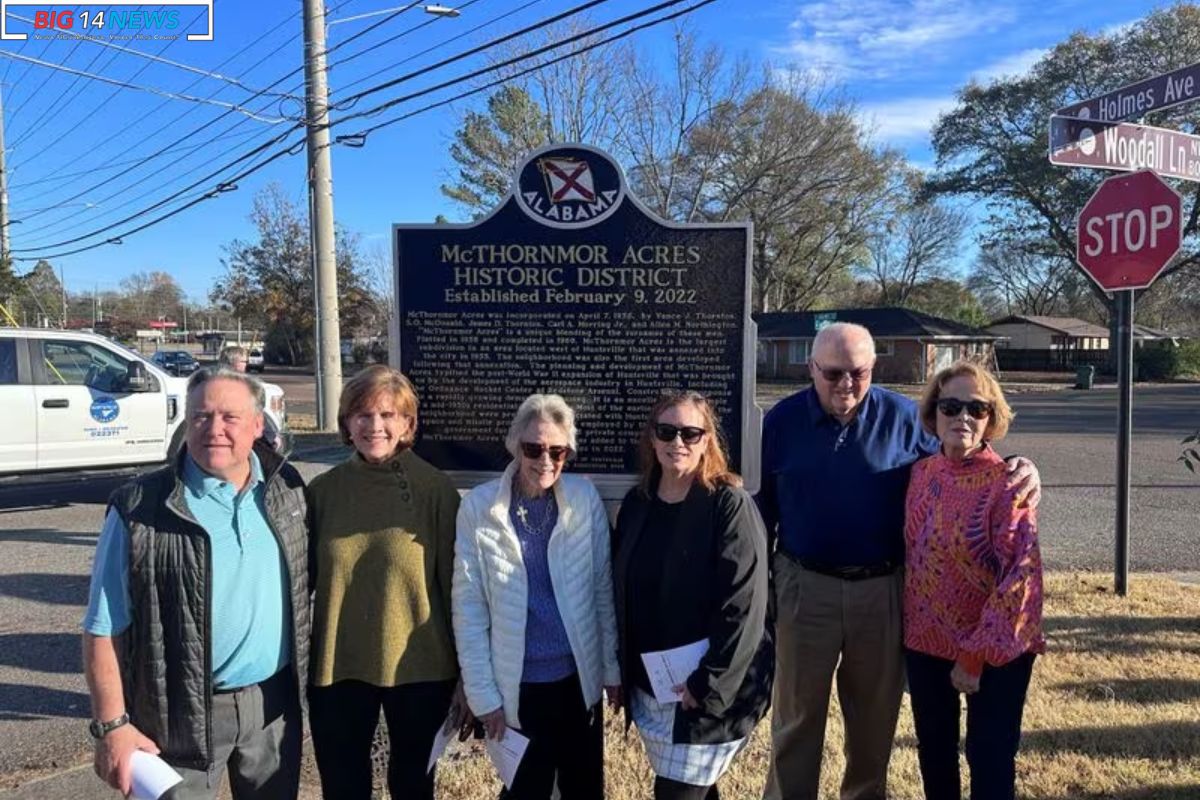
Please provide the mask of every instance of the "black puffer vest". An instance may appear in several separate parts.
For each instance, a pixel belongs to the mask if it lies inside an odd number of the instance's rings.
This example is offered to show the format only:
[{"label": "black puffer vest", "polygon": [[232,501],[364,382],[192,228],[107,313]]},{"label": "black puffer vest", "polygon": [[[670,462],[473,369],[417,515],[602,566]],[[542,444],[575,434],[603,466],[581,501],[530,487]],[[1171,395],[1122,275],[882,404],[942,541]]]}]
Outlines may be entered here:
[{"label": "black puffer vest", "polygon": [[[139,477],[115,491],[108,505],[119,513],[130,534],[129,585],[131,624],[121,639],[120,663],[126,707],[134,724],[160,747],[163,759],[188,768],[207,769],[214,763],[212,736],[211,590],[209,538],[187,508],[181,474],[186,450],[175,465]],[[269,448],[257,444],[255,449],[264,473],[266,515],[285,556],[286,578],[290,583],[294,667],[297,688],[306,684],[310,625],[309,596],[307,578],[307,511],[303,481],[298,472]]]}]

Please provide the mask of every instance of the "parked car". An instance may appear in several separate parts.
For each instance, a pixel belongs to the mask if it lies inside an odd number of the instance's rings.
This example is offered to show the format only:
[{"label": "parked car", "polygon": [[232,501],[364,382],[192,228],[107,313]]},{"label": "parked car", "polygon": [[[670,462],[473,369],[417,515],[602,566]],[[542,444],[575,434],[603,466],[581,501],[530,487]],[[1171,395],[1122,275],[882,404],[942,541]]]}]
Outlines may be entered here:
[{"label": "parked car", "polygon": [[[0,328],[0,416],[8,423],[0,429],[0,480],[18,479],[32,473],[69,470],[114,468],[161,463],[175,457],[183,445],[187,379],[169,374],[156,360],[149,360],[97,334],[74,331],[21,328]],[[265,382],[265,438],[285,455],[291,450],[292,436],[286,422],[286,405],[281,387]]]},{"label": "parked car", "polygon": [[264,370],[264,360],[263,351],[258,348],[254,348],[249,351],[248,357],[247,368],[247,372],[256,372],[261,374]]},{"label": "parked car", "polygon": [[170,351],[160,350],[152,354],[150,360],[170,374],[179,377],[187,377],[198,369],[199,365],[195,358],[189,353],[184,351]]}]

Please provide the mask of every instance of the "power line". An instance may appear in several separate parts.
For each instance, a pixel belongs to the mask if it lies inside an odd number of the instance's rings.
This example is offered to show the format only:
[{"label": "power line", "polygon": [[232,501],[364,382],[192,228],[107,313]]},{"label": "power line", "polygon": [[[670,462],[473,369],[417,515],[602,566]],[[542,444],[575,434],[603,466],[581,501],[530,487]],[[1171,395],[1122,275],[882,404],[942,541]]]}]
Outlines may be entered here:
[{"label": "power line", "polygon": [[[19,188],[38,185],[49,182],[69,180],[83,176],[94,175],[101,172],[119,169],[127,166],[140,164],[145,160],[141,156],[109,163],[105,166],[52,175],[47,177],[10,186],[10,191]],[[237,133],[226,133],[220,136],[211,138],[199,144],[176,147],[167,150],[164,154],[185,151],[191,151],[230,139],[247,139],[260,133],[258,129]],[[37,199],[32,196],[28,200]]]},{"label": "power line", "polygon": [[[274,94],[264,91],[257,91],[235,78],[231,78],[215,72],[205,70],[180,62],[164,58],[159,55],[152,55],[136,49],[127,47],[90,36],[68,32],[63,33],[78,40],[76,46],[81,42],[85,41],[122,52],[127,53],[159,63],[174,67],[204,77],[222,81],[248,92],[252,92],[256,96]],[[14,19],[33,24],[33,20],[14,14],[10,14]],[[275,96],[297,99],[290,95],[275,94]]]},{"label": "power line", "polygon": [[[53,76],[51,74],[47,74],[37,88],[28,93],[26,97],[13,108],[10,113],[10,118],[17,119],[20,113],[31,99],[39,94],[42,88],[50,81]],[[81,43],[77,41],[63,59],[64,63],[70,59],[78,49]],[[9,147],[15,149],[15,143]]]},{"label": "power line", "polygon": [[[570,16],[580,13],[585,10],[608,1],[609,0],[589,0],[589,1],[566,11],[514,32],[500,37],[487,43],[442,60],[436,64],[427,68],[425,72],[434,70],[463,59],[518,37],[548,26],[556,23]],[[165,200],[131,216],[110,224],[100,229],[102,231],[129,222],[163,204],[169,202],[197,185],[193,184]],[[27,252],[47,247],[54,247],[65,246],[91,237],[94,233],[89,233],[66,241],[40,245],[34,244],[30,246],[22,248],[10,248],[10,252]],[[426,91],[417,93],[407,98],[417,97],[463,80],[467,80],[490,71],[501,68],[507,64],[501,64],[493,67],[484,68],[460,79],[450,81],[449,83],[443,84]],[[31,237],[35,234],[51,228],[61,228],[64,223],[80,214],[78,212],[69,215],[55,222],[44,225],[28,232],[21,238]],[[109,199],[149,180],[152,176],[148,176],[138,181],[124,187],[99,201],[101,204]],[[388,82],[385,86],[393,86],[399,83],[405,82],[424,73],[422,72],[414,72],[394,80]],[[655,6],[648,10],[630,16],[623,19],[637,18],[653,12],[663,6]],[[351,98],[349,102],[356,102],[358,98],[379,90],[380,89],[368,89]],[[117,208],[121,208],[130,205],[148,194],[152,194],[156,189],[128,201]],[[299,127],[303,127],[305,123],[300,123],[283,132],[280,136],[285,136]],[[279,141],[279,137],[277,137],[266,143],[263,147],[269,147]],[[220,173],[224,168],[203,178],[198,182],[202,182]],[[89,189],[75,195],[67,201],[75,199],[82,196],[91,190]],[[671,5],[683,1],[681,0],[672,0],[664,5]],[[413,7],[413,5],[409,5],[397,13],[403,13],[403,11]],[[369,113],[376,113],[389,105],[385,105],[384,106]],[[225,167],[236,165],[242,158]],[[288,77],[287,75],[275,82],[276,84]],[[101,216],[105,216],[112,213],[112,209]],[[614,24],[619,24],[620,20],[616,23],[611,23],[606,27],[610,27]],[[195,170],[185,173],[185,175],[193,174]],[[250,153],[250,156],[259,151],[257,149]],[[338,48],[329,48],[329,53]],[[353,118],[361,115],[353,115],[349,118]],[[345,45],[349,41],[340,44]],[[222,117],[230,112],[226,112]]]},{"label": "power line", "polygon": [[28,62],[35,65],[83,77],[92,80],[128,89],[145,92],[169,98],[203,104],[210,104],[237,112],[259,121],[271,123],[284,122],[284,119],[269,119],[260,117],[239,105],[167,91],[156,87],[133,84],[106,77],[101,75],[73,69],[64,65],[33,58],[15,53],[0,52],[0,57]]},{"label": "power line", "polygon": [[[367,136],[375,131],[388,127],[401,121],[512,81],[525,75],[534,73],[554,64],[577,56],[589,51],[625,38],[637,32],[683,16],[717,0],[701,0],[691,6],[660,18],[636,25],[610,37],[586,44],[577,49],[503,77],[453,97],[447,98],[377,124],[361,131],[338,138],[361,139],[364,143]],[[672,0],[672,2],[661,4],[658,8],[675,5],[683,0]],[[602,29],[596,29],[585,34],[590,35]],[[363,112],[369,114],[378,112]]]},{"label": "power line", "polygon": [[[335,67],[342,67],[362,56],[394,42],[415,31],[437,22],[442,17],[433,17],[372,45],[349,55],[328,67],[328,71],[332,72]],[[458,10],[464,10],[475,4],[479,0],[471,0],[458,6]],[[435,46],[436,49],[462,36],[456,36]],[[478,27],[471,30],[477,30]]]},{"label": "power line", "polygon": [[[25,232],[22,238],[27,239],[42,231],[54,228],[60,228],[74,218],[87,212],[74,212],[53,222],[41,226]],[[209,126],[229,115],[230,112],[225,112],[207,123],[177,139],[168,146],[169,148],[197,134]],[[327,50],[328,53],[332,53],[349,44],[359,38],[365,35],[382,23],[377,23],[364,30],[359,32]],[[108,200],[133,188],[155,177],[152,173],[139,180],[120,188],[117,192],[99,200],[97,204],[103,204]],[[139,199],[153,193],[154,189],[150,192],[144,193],[108,210],[99,216],[103,217],[110,214],[119,209],[132,205]],[[108,181],[100,181],[61,202],[65,203],[75,200],[100,187],[108,183]],[[272,88],[304,68],[301,66],[272,83],[268,88]],[[141,160],[142,163],[146,163],[163,154],[165,150],[161,149],[159,151]],[[243,118],[225,131],[227,133],[243,125],[247,120]],[[413,4],[387,17],[384,21],[392,19],[415,5]],[[54,193],[57,189],[51,189],[37,195],[33,198],[26,198],[31,200],[37,197],[42,197]],[[176,180],[185,177],[197,171],[203,167],[198,168],[181,174],[176,176]],[[173,122],[164,126],[146,138],[152,137],[171,125]],[[336,11],[348,4],[352,0],[347,0],[332,10]],[[201,145],[205,147],[212,143],[215,139],[208,139]],[[192,108],[175,119],[177,120],[196,109]],[[458,37],[452,37],[436,47],[442,46]],[[423,26],[416,26],[407,30],[405,34]],[[37,249],[36,243],[34,246],[25,248],[26,250]],[[430,20],[429,22],[435,22],[442,18],[438,17]],[[250,68],[257,67],[266,57]],[[278,29],[279,25],[266,35],[268,35]],[[160,107],[166,104],[165,101],[158,106]],[[471,0],[471,2],[478,2],[478,0]],[[90,215],[94,219],[96,215]],[[279,48],[272,52],[277,52]],[[394,39],[399,37],[391,37]],[[299,86],[303,86],[302,82]]]},{"label": "power line", "polygon": [[[168,152],[175,152],[175,146],[199,134],[231,113],[227,111],[177,139],[150,155],[138,160],[138,166],[145,166]],[[229,63],[293,20],[300,12],[296,12],[283,20],[261,36],[258,40],[247,45],[217,66],[217,70]],[[242,73],[248,74],[260,65],[284,48],[293,44],[294,40],[289,39],[261,58]],[[172,126],[177,122],[197,109],[195,105],[174,118],[144,138],[150,139]],[[96,189],[109,183],[109,180],[101,180],[61,202],[68,202],[75,200]],[[371,26],[326,51],[333,52],[359,38],[367,33],[376,26]],[[42,226],[26,234],[27,236],[70,220],[77,215],[69,215],[54,223]],[[298,72],[302,71],[303,66],[291,71],[270,84],[267,89],[271,89]],[[84,119],[89,118],[103,108],[107,100],[116,95],[120,91],[116,90],[89,114]],[[58,190],[53,188],[26,199],[32,200],[52,194]],[[354,0],[344,0],[330,11],[334,13],[350,4]],[[170,102],[165,100],[144,116],[151,117],[161,108]],[[67,130],[42,152],[50,149],[69,134]],[[127,189],[135,187],[155,176],[151,175],[125,187]],[[248,120],[244,118],[224,132],[227,133],[241,126]],[[222,135],[205,140],[204,147],[217,140],[226,137]],[[208,96],[211,98],[223,91],[225,87],[221,87]],[[185,87],[185,91],[189,90],[198,83],[199,79]],[[303,81],[291,90],[291,92],[303,87]],[[114,137],[127,130],[133,126],[128,126],[114,135]],[[96,172],[103,171],[107,168],[97,168]],[[21,162],[18,167],[27,162]],[[127,203],[118,207],[124,207]],[[397,15],[392,15],[389,19]]]},{"label": "power line", "polygon": [[[53,117],[49,116],[51,111],[62,102],[65,106],[65,102],[82,92],[86,85],[82,85],[72,96],[71,91],[82,82],[82,77],[76,76],[64,91],[44,109],[42,113],[18,138],[11,146],[14,150],[44,126]],[[103,54],[103,51],[98,51],[83,69],[90,71]],[[110,66],[117,59],[117,54],[112,54],[104,67]],[[8,61],[9,66],[14,62]],[[131,77],[136,77],[140,72]],[[167,49],[165,44],[163,50]]]},{"label": "power line", "polygon": [[[264,158],[261,162],[230,177],[213,189],[199,196],[195,195],[185,204],[106,240],[70,250],[41,256],[46,259],[63,257],[91,250],[104,245],[117,242],[183,212],[236,186],[237,182],[281,158],[298,153],[305,146],[302,138],[295,143]],[[717,0],[700,0],[690,6],[659,18],[627,29],[606,39],[586,44],[571,52],[534,66],[522,74],[542,69],[554,63],[627,37],[634,33],[682,17]],[[491,84],[472,89],[457,96],[405,115],[410,117],[442,105],[485,91],[494,85],[512,80],[519,75],[512,75]],[[46,246],[46,248],[67,246],[103,234],[125,221],[123,221],[73,239]],[[128,219],[134,219],[179,198],[206,179],[202,180]],[[669,0],[644,11],[625,17],[635,19],[666,7],[678,5],[683,0]],[[235,164],[257,155],[271,145],[260,147],[218,170],[217,175]],[[612,24],[585,32],[580,36],[590,36]],[[20,262],[34,260],[33,255],[14,258]],[[375,126],[375,130],[399,120],[390,120]],[[542,48],[525,55],[529,58],[545,50]],[[331,129],[343,121],[339,120],[328,124]],[[462,76],[461,81],[469,80],[470,76]],[[25,249],[12,252],[29,252]],[[570,37],[574,41],[582,37]],[[373,110],[365,113],[378,113]]]},{"label": "power line", "polygon": [[[529,0],[522,5],[507,12],[498,15],[464,32],[433,46],[407,57],[393,65],[376,71],[341,86],[335,94],[346,91],[351,87],[364,82],[396,67],[404,64],[505,19],[527,9],[544,0]],[[330,67],[339,67],[359,56],[390,43],[415,29],[411,28],[401,33],[338,62]],[[463,10],[479,0],[472,0],[457,7]]]},{"label": "power line", "polygon": [[[509,82],[589,51],[625,38],[635,33],[684,16],[717,0],[700,0],[692,5],[668,15],[633,26],[617,34],[585,45],[577,49],[503,77],[463,93],[447,98],[377,124],[358,132],[340,137],[336,143],[345,138],[364,140],[372,133],[419,114],[424,113]],[[660,7],[675,5],[683,0],[671,0],[671,2],[661,4]],[[371,111],[363,114],[372,114],[378,112]],[[590,35],[600,29],[585,34]]]},{"label": "power line", "polygon": [[[233,61],[252,48],[260,46],[262,42],[301,14],[298,11],[286,17],[270,29],[217,65],[216,69],[220,69]],[[243,71],[242,75],[247,75],[270,58],[286,47],[290,46],[294,43],[294,39],[289,38]],[[193,106],[168,122],[144,138],[151,138],[157,135],[197,109],[197,107]],[[107,98],[94,108],[92,112],[76,123],[77,127],[107,105],[108,100],[118,95],[119,90],[115,90]],[[143,116],[147,118],[151,117],[160,109],[169,104],[170,100],[164,100]],[[56,145],[72,131],[67,130],[39,153],[48,151]],[[353,0],[344,0],[331,10],[331,13],[337,11],[355,1]],[[132,129],[135,125],[131,124],[116,132],[111,138],[115,138],[121,134]],[[289,75],[271,84],[267,89],[271,89],[283,80],[300,70],[293,70]],[[189,91],[203,79],[197,79],[185,87],[183,91]],[[214,97],[226,88],[221,86],[207,97]],[[199,134],[207,125],[193,131],[190,135]],[[193,23],[207,12],[202,11],[193,19]],[[231,112],[226,112],[216,119],[219,120]],[[90,191],[95,187],[91,187],[85,191]],[[156,157],[152,155],[145,160]],[[135,74],[140,74],[141,70]]]},{"label": "power line", "polygon": [[[554,24],[610,0],[587,0],[589,1],[551,17],[483,44],[464,52],[440,61],[417,72],[411,72],[394,79],[359,92],[332,105],[329,110],[337,109],[341,110],[351,108],[363,97],[388,89],[424,74],[527,34]],[[338,121],[362,115],[361,112]],[[673,0],[678,3],[683,0]]]},{"label": "power line", "polygon": [[[226,111],[215,118],[171,142],[150,155],[138,159],[135,169],[144,167],[163,155],[178,150],[175,146],[199,134],[209,127],[233,112]],[[151,139],[174,125],[201,107],[193,105],[143,138]],[[60,202],[68,203],[110,183],[109,179],[102,179]],[[292,45],[294,40],[288,39],[248,68],[247,74],[284,48]],[[78,126],[101,110],[120,90],[116,89],[73,127]],[[254,41],[221,63],[218,68],[232,61],[259,43]],[[293,20],[296,15],[290,15],[261,37],[266,38]],[[50,189],[25,198],[30,201],[55,193],[58,189]],[[69,134],[71,130],[67,130],[47,146],[43,152],[51,150],[55,145]],[[160,109],[170,103],[165,99],[144,116],[151,117]],[[130,130],[133,126],[129,125],[109,138],[118,138],[121,133]],[[209,137],[203,144],[207,146],[223,136]],[[232,130],[247,122],[247,118],[242,118],[238,123],[228,130]],[[217,95],[227,87],[221,86],[209,96]],[[188,85],[188,89],[200,82],[200,78]],[[42,230],[47,226],[43,226],[26,235]],[[281,82],[278,81],[267,88],[271,88]],[[104,168],[98,168],[94,172],[102,172]],[[142,70],[146,69],[150,65],[143,65]]]},{"label": "power line", "polygon": [[[19,85],[24,78],[32,68],[30,65],[26,64],[24,70],[20,75],[21,80],[14,80],[12,85]],[[39,58],[45,55],[53,44],[53,40],[48,40],[38,56]],[[6,67],[5,76],[14,62],[10,61],[6,63]],[[25,44],[30,40],[27,38],[22,44]],[[23,48],[18,48],[19,50]]]}]

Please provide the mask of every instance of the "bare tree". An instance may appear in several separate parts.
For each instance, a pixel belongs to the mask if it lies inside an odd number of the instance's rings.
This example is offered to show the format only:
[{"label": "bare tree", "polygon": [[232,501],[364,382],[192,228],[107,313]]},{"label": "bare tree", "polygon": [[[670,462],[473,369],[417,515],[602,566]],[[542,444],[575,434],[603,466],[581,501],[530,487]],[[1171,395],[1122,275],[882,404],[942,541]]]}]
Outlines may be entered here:
[{"label": "bare tree", "polygon": [[692,31],[682,25],[674,31],[673,71],[664,80],[650,55],[627,49],[620,74],[627,112],[618,119],[618,138],[613,147],[625,159],[633,190],[660,217],[689,223],[700,218],[705,189],[721,162],[718,150],[693,148],[692,135],[720,109],[742,103],[750,86],[748,62],[738,60],[730,64],[721,49],[714,45],[703,46]]},{"label": "bare tree", "polygon": [[783,77],[767,72],[760,87],[741,103],[724,105],[692,136],[692,147],[718,166],[707,180],[701,210],[706,218],[720,220],[749,219],[754,225],[754,306],[760,311],[809,308],[829,287],[834,279],[862,256],[869,232],[881,217],[888,194],[888,178],[898,159],[893,153],[872,151],[849,103],[794,72]]},{"label": "bare tree", "polygon": [[967,221],[963,213],[936,199],[923,197],[920,176],[908,174],[903,181],[903,195],[897,202],[894,216],[889,216],[870,236],[867,243],[867,258],[859,270],[878,287],[878,303],[883,306],[908,304],[916,287],[933,279],[947,277],[958,250]]},{"label": "bare tree", "polygon": [[1000,241],[984,245],[966,284],[980,299],[986,310],[994,315],[1011,314],[1054,315],[1062,310],[1064,293],[1075,278],[1076,267],[1056,252],[1032,247],[1021,243]]}]

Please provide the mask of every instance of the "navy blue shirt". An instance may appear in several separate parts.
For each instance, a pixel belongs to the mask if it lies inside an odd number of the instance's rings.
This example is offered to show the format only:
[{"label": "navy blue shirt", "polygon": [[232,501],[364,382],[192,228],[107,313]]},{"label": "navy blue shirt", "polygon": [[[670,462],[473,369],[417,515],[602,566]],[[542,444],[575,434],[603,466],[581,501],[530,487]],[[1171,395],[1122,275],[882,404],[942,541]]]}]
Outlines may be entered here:
[{"label": "navy blue shirt", "polygon": [[939,450],[939,441],[921,428],[917,404],[906,396],[872,385],[853,420],[845,427],[823,409],[813,387],[785,398],[766,415],[763,428],[762,488],[757,498],[768,531],[781,550],[804,561],[832,567],[873,566],[888,562],[901,564],[904,554],[905,497],[912,463]]}]

